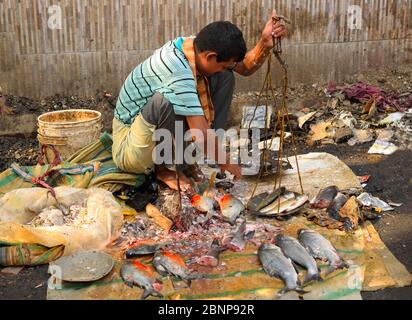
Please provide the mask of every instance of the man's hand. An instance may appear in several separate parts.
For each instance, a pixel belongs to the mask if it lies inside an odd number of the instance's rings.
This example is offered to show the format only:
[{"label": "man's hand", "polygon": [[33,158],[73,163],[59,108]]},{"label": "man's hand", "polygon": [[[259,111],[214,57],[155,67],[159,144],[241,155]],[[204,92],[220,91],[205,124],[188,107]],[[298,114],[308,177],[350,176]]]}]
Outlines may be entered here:
[{"label": "man's hand", "polygon": [[274,47],[273,39],[273,35],[275,38],[279,38],[284,39],[287,35],[287,30],[285,25],[280,21],[278,21],[274,26],[273,23],[273,18],[278,16],[276,10],[274,10],[262,33],[262,40],[266,48],[271,49]]},{"label": "man's hand", "polygon": [[241,176],[242,178],[241,168],[239,165],[231,164],[224,164],[219,166],[223,175],[225,172],[226,171],[234,175],[234,179],[235,181],[240,180]]}]

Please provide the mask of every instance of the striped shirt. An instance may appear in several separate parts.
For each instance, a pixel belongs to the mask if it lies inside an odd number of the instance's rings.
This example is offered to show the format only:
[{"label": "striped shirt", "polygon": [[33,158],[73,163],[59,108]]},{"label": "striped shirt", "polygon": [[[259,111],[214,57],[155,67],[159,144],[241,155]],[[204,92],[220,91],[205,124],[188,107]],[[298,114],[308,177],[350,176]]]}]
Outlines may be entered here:
[{"label": "striped shirt", "polygon": [[142,109],[156,92],[162,94],[173,106],[175,113],[182,116],[203,116],[204,114],[197,92],[195,79],[188,62],[181,48],[184,38],[180,38],[169,42],[161,48],[155,51],[153,55],[135,68],[127,78],[121,89],[115,110],[115,118],[127,125],[131,125]]}]

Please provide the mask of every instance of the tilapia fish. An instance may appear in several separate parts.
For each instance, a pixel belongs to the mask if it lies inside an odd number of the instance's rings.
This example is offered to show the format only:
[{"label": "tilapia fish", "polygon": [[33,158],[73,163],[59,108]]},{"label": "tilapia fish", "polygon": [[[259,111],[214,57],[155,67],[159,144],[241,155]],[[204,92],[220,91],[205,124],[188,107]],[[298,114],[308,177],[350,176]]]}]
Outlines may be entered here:
[{"label": "tilapia fish", "polygon": [[210,250],[207,253],[196,260],[196,263],[203,266],[212,267],[217,267],[219,264],[219,257],[220,253],[226,250],[226,247],[222,246],[217,238],[212,243]]},{"label": "tilapia fish", "polygon": [[128,263],[122,266],[120,273],[121,277],[127,286],[132,287],[137,286],[144,289],[141,299],[143,300],[151,295],[157,297],[163,297],[159,291],[161,291],[163,286],[161,282],[156,279],[154,272],[151,268],[142,264],[138,262]]},{"label": "tilapia fish", "polygon": [[329,266],[328,270],[326,274],[329,274],[339,269],[349,268],[349,266],[338,254],[336,250],[333,246],[330,241],[325,238],[317,232],[313,230],[301,229],[298,233],[298,237],[299,241],[306,249],[312,256],[314,258],[329,262]]},{"label": "tilapia fish", "polygon": [[337,187],[335,186],[331,186],[321,190],[317,196],[313,201],[311,204],[312,209],[313,208],[320,209],[327,209],[331,204],[335,198],[339,191]]},{"label": "tilapia fish", "polygon": [[342,220],[341,219],[341,217],[339,214],[339,212],[344,205],[345,205],[348,200],[348,199],[344,194],[340,193],[338,193],[327,210],[329,217],[338,221]]},{"label": "tilapia fish", "polygon": [[233,196],[228,194],[226,194],[221,197],[220,196],[217,200],[220,206],[221,212],[222,215],[225,220],[231,224],[234,225],[237,219],[240,215],[245,209],[245,207],[241,201]]},{"label": "tilapia fish", "polygon": [[153,261],[153,265],[159,274],[163,276],[167,276],[170,275],[178,277],[182,280],[190,287],[191,281],[195,278],[187,267],[183,259],[179,256],[173,253],[164,251],[162,252],[158,251],[155,255]]},{"label": "tilapia fish", "polygon": [[205,213],[210,217],[216,214],[217,214],[215,210],[215,200],[211,198],[204,196],[196,195],[192,197],[191,202],[192,206],[197,210],[200,212]]},{"label": "tilapia fish", "polygon": [[240,252],[244,250],[246,246],[247,241],[252,239],[255,233],[255,231],[254,230],[246,234],[246,221],[244,221],[240,226],[236,232],[224,238],[223,242],[222,240],[224,246],[226,247],[230,250],[236,252]]},{"label": "tilapia fish", "polygon": [[315,260],[299,242],[299,241],[291,237],[286,236],[282,235],[276,235],[276,245],[281,248],[285,256],[289,258],[294,262],[299,265],[303,267],[307,270],[307,274],[304,280],[303,284],[316,280],[317,281],[323,281],[320,276],[320,272],[318,268],[317,264]]},{"label": "tilapia fish", "polygon": [[131,259],[142,256],[155,254],[158,250],[166,246],[167,244],[162,243],[164,244],[140,244],[129,249],[125,252],[126,259]]},{"label": "tilapia fish", "polygon": [[263,244],[258,251],[258,256],[264,270],[268,275],[272,277],[276,277],[282,279],[285,283],[285,288],[280,291],[278,295],[280,296],[290,291],[295,291],[301,294],[307,293],[300,286],[297,273],[290,259],[285,256],[280,248],[275,245],[271,244]]}]

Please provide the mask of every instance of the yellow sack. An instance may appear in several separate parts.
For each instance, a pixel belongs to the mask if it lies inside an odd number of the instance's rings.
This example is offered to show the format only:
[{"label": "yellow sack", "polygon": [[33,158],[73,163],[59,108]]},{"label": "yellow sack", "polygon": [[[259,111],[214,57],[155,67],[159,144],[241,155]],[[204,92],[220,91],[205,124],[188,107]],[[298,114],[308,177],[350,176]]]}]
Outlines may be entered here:
[{"label": "yellow sack", "polygon": [[[18,247],[2,247],[4,257],[0,264],[9,265],[32,265],[38,263],[47,263],[63,255],[69,255],[80,249],[85,250],[97,250],[101,249],[115,238],[119,233],[123,224],[122,209],[110,192],[102,189],[80,189],[61,187],[55,189],[56,193],[56,199],[47,194],[48,189],[35,188],[16,190],[11,192],[0,199],[0,244],[13,244]],[[45,209],[51,206],[69,208],[73,205],[78,205],[86,208],[85,213],[80,215],[69,225],[42,226],[36,227],[27,224]],[[21,254],[26,255],[22,259]],[[48,258],[43,257],[48,254]]]}]

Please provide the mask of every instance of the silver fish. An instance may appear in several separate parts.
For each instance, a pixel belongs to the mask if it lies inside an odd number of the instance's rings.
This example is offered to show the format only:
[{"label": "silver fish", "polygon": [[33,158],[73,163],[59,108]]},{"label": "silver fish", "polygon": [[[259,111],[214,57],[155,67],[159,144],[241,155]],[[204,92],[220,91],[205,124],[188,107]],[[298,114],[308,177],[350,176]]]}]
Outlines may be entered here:
[{"label": "silver fish", "polygon": [[297,196],[294,202],[290,204],[290,206],[286,209],[285,214],[291,214],[297,211],[299,211],[302,206],[309,200],[308,196],[304,195],[297,195]]},{"label": "silver fish", "polygon": [[150,296],[163,297],[160,292],[162,288],[162,283],[155,278],[153,270],[149,267],[142,264],[138,262],[128,263],[122,266],[120,273],[121,277],[127,286],[132,287],[137,286],[144,289],[141,299],[143,300]]},{"label": "silver fish", "polygon": [[[265,213],[274,212],[274,211],[278,212],[279,201],[282,208],[286,208],[292,203],[293,203],[296,197],[294,193],[292,192],[288,192],[279,198],[271,204],[268,206],[260,210],[261,213]],[[282,212],[282,211],[283,210],[279,211]]]},{"label": "silver fish", "polygon": [[314,258],[329,262],[329,267],[326,274],[330,274],[336,270],[341,269],[348,268],[349,266],[338,254],[336,250],[330,242],[330,241],[325,238],[317,232],[313,230],[301,229],[298,233],[298,237],[299,241]]},{"label": "silver fish", "polygon": [[305,268],[308,272],[304,280],[303,284],[306,284],[314,280],[319,281],[323,281],[320,275],[320,271],[315,260],[299,242],[299,241],[291,237],[286,236],[282,235],[276,235],[276,245],[281,248],[285,256],[289,258],[294,262],[299,265]]},{"label": "silver fish", "polygon": [[276,277],[281,279],[286,283],[286,287],[277,294],[280,296],[290,291],[295,291],[301,294],[307,293],[300,286],[297,273],[290,259],[284,256],[281,249],[275,245],[266,243],[261,246],[258,251],[258,256],[264,270],[268,275],[272,277]]},{"label": "silver fish", "polygon": [[246,246],[247,241],[252,239],[255,233],[255,231],[254,230],[246,234],[246,219],[240,226],[236,232],[230,235],[224,241],[223,239],[223,244],[230,250],[236,252],[240,252],[244,250]]}]

